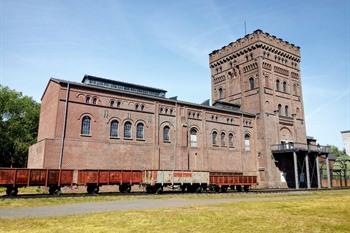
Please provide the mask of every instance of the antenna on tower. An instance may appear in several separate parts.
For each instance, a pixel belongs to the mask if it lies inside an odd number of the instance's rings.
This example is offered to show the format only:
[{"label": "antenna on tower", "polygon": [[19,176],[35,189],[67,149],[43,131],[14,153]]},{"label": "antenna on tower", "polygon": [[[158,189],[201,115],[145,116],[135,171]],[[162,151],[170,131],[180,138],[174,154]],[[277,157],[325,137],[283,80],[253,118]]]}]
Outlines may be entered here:
[{"label": "antenna on tower", "polygon": [[247,34],[246,29],[246,20],[244,20],[244,36]]}]

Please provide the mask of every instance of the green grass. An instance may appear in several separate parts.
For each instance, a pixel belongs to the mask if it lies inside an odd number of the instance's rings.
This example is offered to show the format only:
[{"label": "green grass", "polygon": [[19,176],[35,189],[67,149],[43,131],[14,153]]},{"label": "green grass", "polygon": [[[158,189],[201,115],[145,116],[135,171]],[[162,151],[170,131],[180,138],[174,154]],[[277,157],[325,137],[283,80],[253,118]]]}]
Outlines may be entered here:
[{"label": "green grass", "polygon": [[[343,190],[291,195],[261,195],[249,194],[244,202],[235,202],[213,206],[207,206],[138,211],[126,211],[62,217],[10,219],[0,219],[0,232],[119,232],[242,232],[340,232],[350,232],[350,191]],[[221,197],[241,198],[241,195],[226,194]],[[205,198],[217,198],[216,194],[205,196]]]}]

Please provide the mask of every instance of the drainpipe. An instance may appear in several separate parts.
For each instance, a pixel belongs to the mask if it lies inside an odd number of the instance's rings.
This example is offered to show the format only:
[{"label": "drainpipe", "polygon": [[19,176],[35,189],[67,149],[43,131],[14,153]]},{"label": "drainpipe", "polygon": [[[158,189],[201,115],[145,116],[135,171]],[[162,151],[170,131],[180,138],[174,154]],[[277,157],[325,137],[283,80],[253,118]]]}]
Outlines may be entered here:
[{"label": "drainpipe", "polygon": [[59,169],[62,169],[63,157],[64,147],[64,143],[66,131],[67,113],[68,107],[68,103],[70,87],[70,83],[68,82],[67,86],[66,99],[65,104],[64,119],[62,132],[61,147],[59,163]]}]

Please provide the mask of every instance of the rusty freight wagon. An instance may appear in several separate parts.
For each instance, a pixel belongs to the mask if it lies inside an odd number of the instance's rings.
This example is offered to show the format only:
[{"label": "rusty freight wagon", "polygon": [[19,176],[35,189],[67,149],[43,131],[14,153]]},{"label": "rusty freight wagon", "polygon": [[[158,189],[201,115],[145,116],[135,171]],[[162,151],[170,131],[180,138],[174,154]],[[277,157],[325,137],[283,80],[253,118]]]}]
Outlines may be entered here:
[{"label": "rusty freight wagon", "polygon": [[69,186],[73,185],[73,170],[55,169],[38,169],[16,168],[0,168],[0,186],[6,188],[7,195],[13,196],[17,195],[19,187],[36,186],[44,186],[49,188],[49,193],[53,194],[57,193],[60,189],[60,187]]},{"label": "rusty freight wagon", "polygon": [[138,185],[144,187],[147,193],[162,193],[164,187],[180,187],[181,191],[194,192],[200,192],[208,190],[219,192],[226,192],[229,186],[232,190],[236,187],[237,191],[241,191],[243,186],[245,191],[248,191],[250,186],[257,185],[256,176],[245,176],[234,173],[215,173],[204,171],[170,171],[148,170],[87,170],[43,169],[11,168],[0,168],[0,186],[6,188],[7,195],[12,196],[17,195],[19,187],[36,186],[43,186],[48,188],[50,194],[60,194],[61,187],[77,185],[86,187],[89,194],[98,193],[101,186],[106,185],[117,185],[120,192],[129,193],[133,185]]}]

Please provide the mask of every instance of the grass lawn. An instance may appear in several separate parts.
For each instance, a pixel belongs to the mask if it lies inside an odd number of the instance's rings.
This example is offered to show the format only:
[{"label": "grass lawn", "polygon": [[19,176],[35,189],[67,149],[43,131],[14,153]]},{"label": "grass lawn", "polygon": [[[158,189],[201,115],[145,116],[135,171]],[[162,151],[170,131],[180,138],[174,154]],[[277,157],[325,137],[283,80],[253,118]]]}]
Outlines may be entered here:
[{"label": "grass lawn", "polygon": [[[266,195],[248,194],[246,201],[237,203],[193,207],[138,211],[124,211],[62,217],[11,219],[0,219],[0,232],[120,232],[243,232],[341,232],[350,232],[350,190],[316,192],[303,194],[283,195],[272,194]],[[204,195],[204,198],[219,198],[215,195]],[[234,194],[226,194],[225,198],[230,195],[234,199]]]}]

